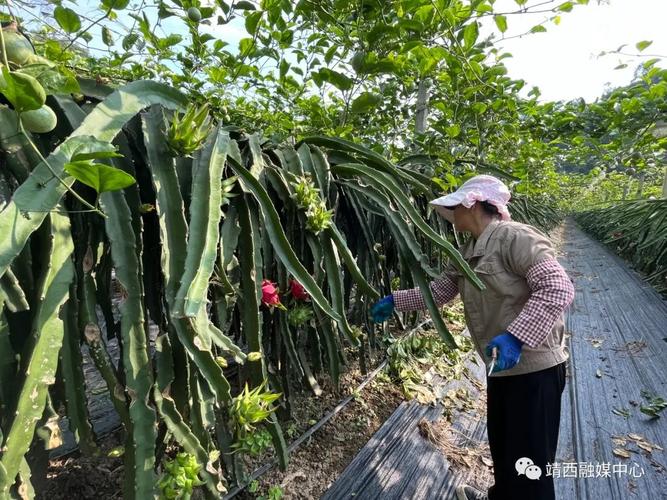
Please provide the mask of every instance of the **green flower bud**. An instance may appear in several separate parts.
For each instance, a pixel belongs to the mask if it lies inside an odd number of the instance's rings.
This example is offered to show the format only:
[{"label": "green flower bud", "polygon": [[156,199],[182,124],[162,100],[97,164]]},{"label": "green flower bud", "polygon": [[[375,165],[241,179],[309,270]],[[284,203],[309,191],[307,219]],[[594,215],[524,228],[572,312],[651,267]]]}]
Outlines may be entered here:
[{"label": "green flower bud", "polygon": [[252,362],[257,361],[258,361],[262,358],[262,354],[259,352],[251,352],[247,355],[247,359]]}]

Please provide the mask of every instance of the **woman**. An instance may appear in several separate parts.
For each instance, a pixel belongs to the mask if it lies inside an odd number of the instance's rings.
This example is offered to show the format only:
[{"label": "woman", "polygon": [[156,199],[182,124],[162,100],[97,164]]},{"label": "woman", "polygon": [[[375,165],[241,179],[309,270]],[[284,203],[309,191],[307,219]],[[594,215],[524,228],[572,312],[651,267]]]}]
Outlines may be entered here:
[{"label": "woman", "polygon": [[[459,251],[487,288],[480,292],[451,264],[440,277],[429,284],[439,307],[461,293],[467,325],[478,354],[493,369],[487,379],[487,424],[489,444],[494,465],[494,484],[486,494],[465,484],[456,488],[459,500],[486,500],[555,500],[553,478],[546,475],[546,464],[554,462],[559,432],[561,396],[565,383],[565,363],[568,357],[565,347],[563,313],[574,297],[574,289],[570,280],[557,260],[550,240],[532,226],[511,221],[507,205],[510,198],[510,191],[500,180],[488,175],[479,175],[468,180],[455,192],[432,201],[431,205],[460,232],[470,232],[472,237]],[[419,288],[397,291],[376,303],[371,310],[375,322],[386,321],[394,311],[423,310],[427,308]]]}]

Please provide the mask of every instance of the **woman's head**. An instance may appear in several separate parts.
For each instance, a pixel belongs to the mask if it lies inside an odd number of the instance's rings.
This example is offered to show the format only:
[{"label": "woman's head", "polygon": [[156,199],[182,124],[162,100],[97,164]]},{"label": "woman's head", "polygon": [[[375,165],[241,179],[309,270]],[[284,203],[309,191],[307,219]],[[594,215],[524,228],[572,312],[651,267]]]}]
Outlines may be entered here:
[{"label": "woman's head", "polygon": [[491,203],[484,201],[474,203],[472,207],[468,208],[463,205],[457,205],[453,210],[453,224],[456,230],[462,232],[475,232],[475,228],[484,226],[489,222],[496,220],[502,220],[501,215],[496,207]]},{"label": "woman's head", "polygon": [[489,175],[478,175],[470,179],[454,192],[439,198],[430,202],[441,215],[453,224],[458,231],[472,231],[482,225],[496,219],[501,220],[510,220],[510,215],[507,206],[511,196],[508,188],[501,180]]}]

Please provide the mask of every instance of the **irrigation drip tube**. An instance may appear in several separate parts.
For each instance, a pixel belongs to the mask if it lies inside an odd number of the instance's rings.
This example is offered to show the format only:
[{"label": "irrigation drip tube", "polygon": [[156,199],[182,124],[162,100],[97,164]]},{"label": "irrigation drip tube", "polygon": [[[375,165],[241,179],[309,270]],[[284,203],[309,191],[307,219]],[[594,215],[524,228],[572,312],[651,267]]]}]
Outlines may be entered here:
[{"label": "irrigation drip tube", "polygon": [[[354,399],[354,394],[362,390],[368,383],[372,381],[388,362],[388,358],[385,358],[381,364],[370,373],[364,381],[363,380],[354,392],[343,400],[319,421],[287,447],[289,455],[315,432],[334,416],[342,410],[350,401]],[[248,478],[245,483],[235,488],[222,499],[228,500],[233,498],[245,489],[251,483],[266,473],[277,464],[277,459],[273,458],[272,460],[255,470]],[[428,323],[432,321],[428,318],[400,338],[409,337]]]}]

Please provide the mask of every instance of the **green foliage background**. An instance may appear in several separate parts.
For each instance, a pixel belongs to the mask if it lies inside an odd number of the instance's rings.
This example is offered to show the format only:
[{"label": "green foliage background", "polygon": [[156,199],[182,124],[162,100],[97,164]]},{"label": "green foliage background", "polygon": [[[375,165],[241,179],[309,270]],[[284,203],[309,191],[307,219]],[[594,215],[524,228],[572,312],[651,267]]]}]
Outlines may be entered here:
[{"label": "green foliage background", "polygon": [[[276,411],[289,414],[290,389],[300,385],[318,394],[324,373],[335,387],[352,349],[364,371],[369,350],[384,346],[366,315],[367,306],[400,275],[400,286],[420,286],[430,299],[428,280],[450,258],[475,282],[476,278],[455,249],[448,229],[427,210],[427,200],[482,171],[503,177],[515,193],[511,208],[515,218],[549,229],[572,210],[601,239],[613,242],[662,289],[667,268],[664,245],[665,207],[662,198],[667,140],[667,73],[660,58],[641,57],[650,41],[638,42],[636,79],[629,85],[610,91],[594,102],[539,102],[539,88],[524,94],[525,81],[510,78],[496,43],[511,32],[513,17],[542,9],[549,15],[526,36],[551,29],[572,9],[591,8],[586,0],[549,4],[519,0],[510,11],[499,11],[492,0],[220,1],[104,0],[98,7],[69,1],[37,4],[17,0],[0,4],[7,38],[16,21],[36,52],[23,62],[12,61],[3,46],[0,91],[1,200],[0,233],[13,235],[0,243],[0,282],[4,307],[0,320],[0,365],[2,382],[18,376],[21,384],[0,384],[1,495],[30,489],[30,465],[24,456],[36,433],[53,437],[54,408],[65,407],[82,452],[92,453],[97,446],[88,420],[79,345],[87,344],[125,429],[125,497],[147,498],[160,492],[173,498],[200,485],[209,498],[244,479],[237,453],[271,440],[283,467],[287,464],[286,446]],[[262,305],[262,277],[275,281],[284,294],[291,276],[303,284],[312,299],[306,307],[288,299],[291,315]],[[57,128],[44,134],[26,131],[26,114],[46,104],[57,112]],[[101,334],[116,336],[123,346],[123,359],[114,367]],[[432,300],[428,305],[445,346],[456,347]],[[164,454],[168,442],[188,452],[174,461]],[[114,319],[110,302],[118,293],[123,299],[120,321]],[[236,394],[231,383],[249,382],[254,390]],[[95,313],[99,305],[109,328],[102,332]],[[159,328],[157,338],[148,338],[149,320]]]}]

